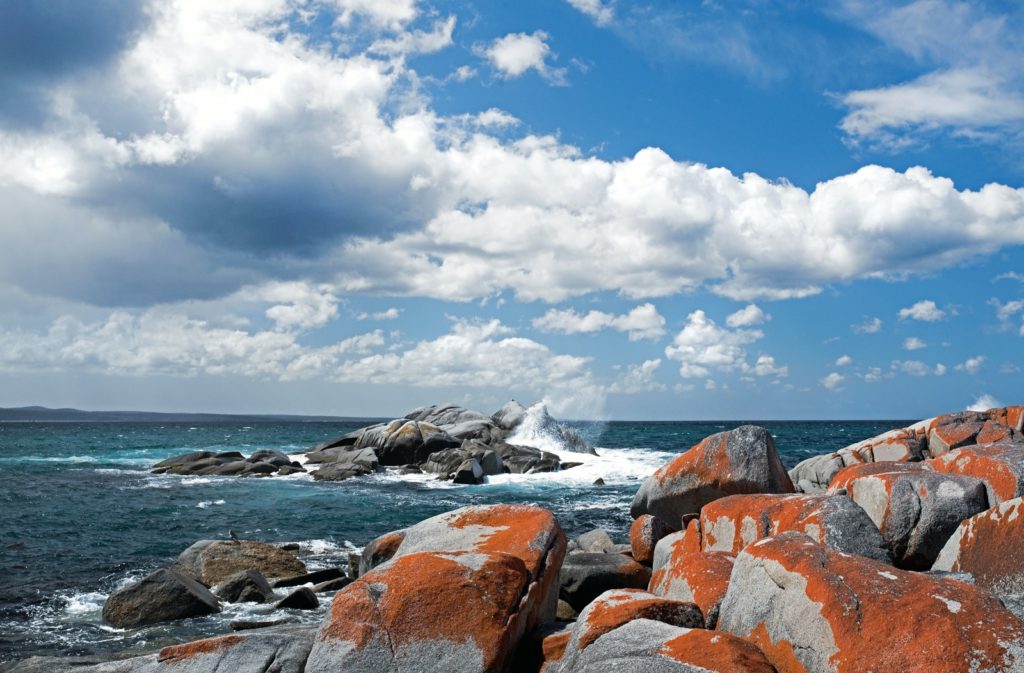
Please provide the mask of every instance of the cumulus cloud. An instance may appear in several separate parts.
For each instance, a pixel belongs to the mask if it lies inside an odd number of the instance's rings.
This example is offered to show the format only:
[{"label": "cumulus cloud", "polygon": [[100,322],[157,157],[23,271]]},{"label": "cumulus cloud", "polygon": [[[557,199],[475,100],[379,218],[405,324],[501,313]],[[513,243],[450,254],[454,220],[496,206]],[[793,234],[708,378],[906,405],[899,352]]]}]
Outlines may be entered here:
[{"label": "cumulus cloud", "polygon": [[946,317],[946,312],[938,308],[935,302],[931,300],[922,300],[909,307],[904,308],[899,311],[899,319],[910,319],[927,322],[938,322]]},{"label": "cumulus cloud", "polygon": [[488,59],[492,66],[505,78],[518,78],[532,69],[552,84],[566,85],[566,69],[552,67],[548,60],[555,57],[548,43],[549,36],[545,31],[539,30],[531,34],[521,33],[512,33],[497,39],[488,46],[479,48],[479,53]]},{"label": "cumulus cloud", "polygon": [[955,366],[955,370],[965,372],[971,375],[975,375],[980,372],[987,358],[983,354],[975,357],[969,358],[964,362]]},{"label": "cumulus cloud", "polygon": [[615,17],[614,10],[611,3],[606,4],[601,0],[567,0],[574,8],[590,17],[597,25],[604,26],[612,23]]},{"label": "cumulus cloud", "polygon": [[766,314],[755,304],[749,304],[749,305],[728,316],[725,323],[730,327],[744,327],[762,324],[767,321],[771,320],[771,316]]},{"label": "cumulus cloud", "polygon": [[666,386],[655,379],[655,375],[661,364],[661,359],[649,359],[641,363],[628,366],[627,370],[623,376],[608,387],[608,392],[622,394],[635,394],[647,392],[661,392],[666,390]]},{"label": "cumulus cloud", "polygon": [[644,339],[657,340],[665,335],[665,319],[658,312],[653,304],[647,303],[638,306],[625,314],[619,315],[593,310],[584,315],[572,309],[560,310],[550,309],[544,315],[533,320],[532,325],[541,331],[568,334],[591,333],[609,329],[628,333],[630,342]]},{"label": "cumulus cloud", "polygon": [[926,348],[927,344],[922,340],[916,337],[909,337],[904,340],[902,345],[905,350],[912,351]]},{"label": "cumulus cloud", "polygon": [[788,367],[776,365],[773,356],[761,354],[754,365],[750,364],[746,347],[765,336],[760,330],[739,328],[731,329],[720,327],[700,309],[689,314],[686,325],[674,338],[672,344],[665,348],[666,358],[680,362],[680,375],[684,378],[707,378],[712,371],[752,373],[761,376],[784,376],[788,374]]},{"label": "cumulus cloud", "polygon": [[827,389],[833,391],[840,390],[846,378],[841,374],[837,372],[832,372],[821,379],[820,384]]},{"label": "cumulus cloud", "polygon": [[367,312],[361,312],[356,315],[356,319],[361,321],[368,320],[381,321],[398,319],[402,311],[399,309],[393,307],[380,312],[375,312],[371,313]]},{"label": "cumulus cloud", "polygon": [[857,334],[871,334],[880,332],[883,323],[880,318],[874,317],[859,324],[851,325],[851,330]]},{"label": "cumulus cloud", "polygon": [[853,360],[851,356],[847,355],[841,355],[835,362],[835,366],[842,367],[849,366],[853,364]]},{"label": "cumulus cloud", "polygon": [[993,299],[988,302],[996,308],[996,314],[1002,329],[1011,329],[1011,322],[1018,313],[1022,314],[1022,319],[1018,334],[1024,337],[1024,300],[1014,300],[1003,303],[997,299]]}]

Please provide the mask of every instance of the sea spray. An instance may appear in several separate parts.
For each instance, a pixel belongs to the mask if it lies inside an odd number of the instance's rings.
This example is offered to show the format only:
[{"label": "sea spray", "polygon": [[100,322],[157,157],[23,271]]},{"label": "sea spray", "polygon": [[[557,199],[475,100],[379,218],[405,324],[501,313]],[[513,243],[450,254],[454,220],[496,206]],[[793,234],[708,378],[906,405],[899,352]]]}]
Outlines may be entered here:
[{"label": "sea spray", "polygon": [[522,419],[507,440],[511,444],[530,446],[545,451],[579,453],[597,455],[594,450],[575,429],[560,424],[550,415],[544,402],[537,402],[528,408]]}]

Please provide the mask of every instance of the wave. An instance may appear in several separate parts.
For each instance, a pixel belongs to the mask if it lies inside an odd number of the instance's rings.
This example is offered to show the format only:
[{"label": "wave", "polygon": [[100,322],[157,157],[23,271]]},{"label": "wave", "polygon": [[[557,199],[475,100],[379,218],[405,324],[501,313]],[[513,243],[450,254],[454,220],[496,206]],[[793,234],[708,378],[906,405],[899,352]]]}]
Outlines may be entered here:
[{"label": "wave", "polygon": [[506,441],[511,444],[530,446],[545,451],[556,452],[561,451],[576,454],[590,454],[590,448],[585,440],[573,429],[559,424],[548,412],[546,405],[542,402],[537,402],[529,407],[513,433]]}]

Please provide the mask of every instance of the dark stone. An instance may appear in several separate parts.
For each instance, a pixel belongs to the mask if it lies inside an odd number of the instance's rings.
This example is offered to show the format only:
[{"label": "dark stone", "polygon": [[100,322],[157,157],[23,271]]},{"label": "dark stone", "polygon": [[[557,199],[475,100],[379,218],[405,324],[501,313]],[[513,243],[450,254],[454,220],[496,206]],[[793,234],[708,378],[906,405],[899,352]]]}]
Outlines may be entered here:
[{"label": "dark stone", "polygon": [[218,600],[206,587],[184,575],[169,569],[160,569],[137,582],[115,592],[107,600],[103,609],[103,619],[112,625],[122,628],[132,628],[172,620],[209,614],[221,611]]},{"label": "dark stone", "polygon": [[373,471],[357,465],[337,463],[329,463],[322,466],[311,474],[315,481],[340,481],[355,477],[371,474]]},{"label": "dark stone", "polygon": [[341,577],[317,584],[313,588],[314,593],[320,593],[337,591],[351,584],[354,580],[348,577]]},{"label": "dark stone", "polygon": [[603,478],[597,478],[593,483],[593,485],[598,486],[602,486],[606,485],[606,483]]},{"label": "dark stone", "polygon": [[235,574],[215,586],[212,591],[218,598],[231,603],[251,602],[258,603],[266,603],[274,600],[273,590],[264,576],[258,570],[250,569]]},{"label": "dark stone", "polygon": [[284,551],[292,551],[292,552],[301,550],[301,545],[298,543],[293,542],[289,543],[284,543],[277,546]]},{"label": "dark stone", "polygon": [[282,588],[302,585],[305,584],[317,584],[331,580],[337,579],[345,576],[340,568],[330,568],[322,570],[290,577],[277,580],[273,584],[273,588]]},{"label": "dark stone", "polygon": [[305,473],[306,471],[302,466],[290,465],[286,465],[281,467],[278,471],[278,476],[285,476],[293,474],[301,473]]},{"label": "dark stone", "polygon": [[568,603],[574,610],[580,611],[602,593],[611,589],[637,588],[646,590],[650,579],[650,570],[622,554],[591,553],[578,552],[566,555],[560,574],[560,598]]},{"label": "dark stone", "polygon": [[282,625],[287,623],[287,620],[283,619],[278,620],[262,621],[254,621],[238,620],[230,622],[230,628],[235,631],[258,629]]},{"label": "dark stone", "polygon": [[307,587],[300,587],[291,593],[275,605],[275,609],[286,609],[311,610],[319,607],[319,601],[313,591]]},{"label": "dark stone", "polygon": [[454,483],[470,485],[479,484],[484,482],[484,474],[480,465],[476,459],[468,459],[461,464],[455,472],[454,477]]}]

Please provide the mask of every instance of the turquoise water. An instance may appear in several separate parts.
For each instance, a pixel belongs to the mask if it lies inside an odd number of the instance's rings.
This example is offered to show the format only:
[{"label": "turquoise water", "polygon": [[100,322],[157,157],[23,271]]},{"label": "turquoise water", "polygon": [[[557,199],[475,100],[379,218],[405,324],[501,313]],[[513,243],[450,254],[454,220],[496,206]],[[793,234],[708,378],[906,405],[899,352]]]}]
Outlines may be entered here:
[{"label": "turquoise water", "polygon": [[[623,540],[629,525],[628,506],[641,480],[670,458],[710,434],[741,424],[736,422],[574,423],[602,455],[580,467],[549,475],[509,475],[480,486],[455,486],[422,476],[404,477],[388,474],[336,483],[315,483],[307,476],[261,479],[160,476],[148,474],[149,466],[172,455],[201,449],[250,452],[268,447],[293,454],[366,423],[207,423],[0,423],[0,661],[36,654],[81,654],[153,647],[225,631],[230,619],[261,616],[262,607],[233,608],[221,615],[132,631],[109,628],[99,618],[103,600],[116,586],[165,565],[196,539],[225,537],[230,527],[242,537],[277,542],[301,542],[311,569],[336,564],[377,535],[463,505],[508,502],[534,503],[553,510],[570,536],[601,525]],[[808,456],[829,451],[908,423],[904,421],[838,422],[775,422],[760,423],[772,432],[787,468]],[[294,619],[319,620],[319,614],[295,614]],[[607,485],[593,486],[597,476]]]}]

